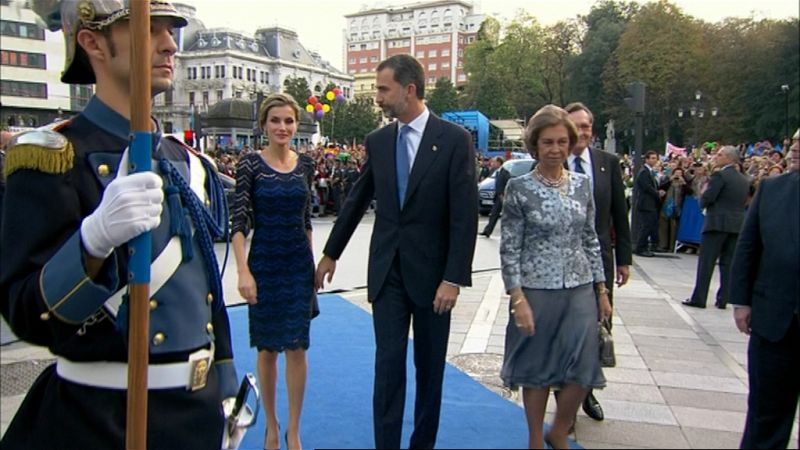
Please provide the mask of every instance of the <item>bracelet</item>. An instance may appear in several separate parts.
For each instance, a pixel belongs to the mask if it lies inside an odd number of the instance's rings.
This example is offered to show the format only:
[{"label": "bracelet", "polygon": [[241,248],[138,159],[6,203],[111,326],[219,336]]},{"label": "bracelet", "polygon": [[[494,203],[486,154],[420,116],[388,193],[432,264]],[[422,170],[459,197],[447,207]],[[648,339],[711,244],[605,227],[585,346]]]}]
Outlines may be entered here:
[{"label": "bracelet", "polygon": [[519,296],[515,301],[512,297],[512,303],[511,307],[510,312],[513,316],[516,312],[516,306],[525,300],[523,296]]},{"label": "bracelet", "polygon": [[609,289],[607,287],[603,286],[596,290],[597,296],[607,294],[609,293]]}]

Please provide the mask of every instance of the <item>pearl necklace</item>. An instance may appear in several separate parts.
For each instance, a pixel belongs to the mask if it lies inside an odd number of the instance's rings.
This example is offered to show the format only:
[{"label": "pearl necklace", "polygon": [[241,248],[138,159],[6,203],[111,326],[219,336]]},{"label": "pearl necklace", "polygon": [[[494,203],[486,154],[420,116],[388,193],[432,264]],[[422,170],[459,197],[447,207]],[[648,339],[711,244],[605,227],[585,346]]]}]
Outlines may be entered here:
[{"label": "pearl necklace", "polygon": [[552,180],[541,173],[538,166],[533,171],[534,176],[544,185],[551,188],[558,188],[563,186],[568,179],[568,177],[565,170],[562,169],[560,177],[556,180]]}]

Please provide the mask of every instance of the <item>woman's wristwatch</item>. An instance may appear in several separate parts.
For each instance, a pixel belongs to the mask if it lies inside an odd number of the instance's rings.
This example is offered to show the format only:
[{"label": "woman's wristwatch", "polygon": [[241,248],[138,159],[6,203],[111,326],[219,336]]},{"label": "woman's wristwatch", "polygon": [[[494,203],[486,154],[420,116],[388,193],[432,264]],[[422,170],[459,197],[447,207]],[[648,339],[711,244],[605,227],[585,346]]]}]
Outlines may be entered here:
[{"label": "woman's wristwatch", "polygon": [[596,294],[599,296],[610,293],[609,292],[609,289],[604,285],[606,284],[598,284],[596,288]]}]

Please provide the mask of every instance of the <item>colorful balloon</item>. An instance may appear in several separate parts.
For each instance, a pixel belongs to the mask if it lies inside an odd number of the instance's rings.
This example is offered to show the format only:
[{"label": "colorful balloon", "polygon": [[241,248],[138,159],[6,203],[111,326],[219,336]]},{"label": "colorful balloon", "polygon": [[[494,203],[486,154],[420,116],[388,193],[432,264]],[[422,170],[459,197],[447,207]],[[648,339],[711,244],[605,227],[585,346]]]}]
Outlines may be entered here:
[{"label": "colorful balloon", "polygon": [[335,92],[329,91],[326,93],[326,97],[329,101],[333,101],[336,95],[336,94],[333,93]]},{"label": "colorful balloon", "polygon": [[335,98],[335,99],[337,102],[341,102],[345,101],[345,97],[340,93]]},{"label": "colorful balloon", "polygon": [[317,111],[321,111],[323,108],[323,104],[319,103],[316,103],[314,106],[315,110]]},{"label": "colorful balloon", "polygon": [[319,120],[321,120],[324,116],[325,114],[323,110],[317,110],[315,113],[316,118]]},{"label": "colorful balloon", "polygon": [[308,103],[312,105],[315,105],[318,101],[318,99],[314,96],[313,95],[308,98]]},{"label": "colorful balloon", "polygon": [[340,95],[342,92],[339,88],[335,88],[333,91],[336,96]]},{"label": "colorful balloon", "polygon": [[310,104],[307,104],[305,110],[310,113],[311,113],[315,111],[314,105]]},{"label": "colorful balloon", "polygon": [[330,105],[326,104],[324,104],[322,108],[323,112],[327,113],[329,112],[331,108]]}]

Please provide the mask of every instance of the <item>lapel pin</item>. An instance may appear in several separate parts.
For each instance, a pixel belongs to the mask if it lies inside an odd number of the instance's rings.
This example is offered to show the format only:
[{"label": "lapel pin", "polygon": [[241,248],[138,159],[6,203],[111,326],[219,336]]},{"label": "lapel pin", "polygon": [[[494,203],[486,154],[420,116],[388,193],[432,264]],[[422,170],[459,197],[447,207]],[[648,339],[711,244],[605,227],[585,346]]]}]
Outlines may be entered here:
[{"label": "lapel pin", "polygon": [[601,172],[605,172],[605,167],[601,167]]},{"label": "lapel pin", "polygon": [[432,151],[435,152],[438,150],[438,147],[435,145],[432,146]]}]

